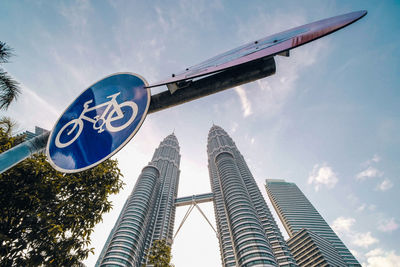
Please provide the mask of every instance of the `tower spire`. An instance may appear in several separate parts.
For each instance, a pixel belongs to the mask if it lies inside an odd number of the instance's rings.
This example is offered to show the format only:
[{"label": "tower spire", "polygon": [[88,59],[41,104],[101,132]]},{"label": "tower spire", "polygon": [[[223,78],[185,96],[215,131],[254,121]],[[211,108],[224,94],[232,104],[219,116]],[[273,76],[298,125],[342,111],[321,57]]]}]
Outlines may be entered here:
[{"label": "tower spire", "polygon": [[[213,124],[209,132],[207,149],[210,180],[214,197],[214,207],[220,244],[222,264],[224,266],[241,266],[265,264],[287,266],[294,266],[295,262],[271,213],[243,157],[230,136],[220,127]],[[238,247],[247,249],[245,253]]]},{"label": "tower spire", "polygon": [[97,267],[113,265],[136,266],[142,266],[146,263],[147,257],[147,253],[155,240],[164,239],[170,247],[172,243],[175,214],[175,206],[174,201],[177,196],[177,192],[180,172],[179,167],[180,158],[178,141],[175,136],[169,135],[163,140],[155,151],[152,160],[148,165],[144,167],[131,194],[127,200],[110,234],[95,266]]}]

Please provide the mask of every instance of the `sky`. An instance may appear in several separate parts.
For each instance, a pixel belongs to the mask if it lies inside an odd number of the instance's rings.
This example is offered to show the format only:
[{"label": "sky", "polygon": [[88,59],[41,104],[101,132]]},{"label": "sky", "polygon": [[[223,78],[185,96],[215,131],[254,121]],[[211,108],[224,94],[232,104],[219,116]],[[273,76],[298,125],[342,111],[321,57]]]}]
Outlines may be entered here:
[{"label": "sky", "polygon": [[[400,1],[221,1],[188,0],[166,1],[5,1],[0,2],[0,39],[13,48],[16,56],[4,68],[20,83],[22,94],[1,116],[9,116],[19,123],[16,132],[33,131],[35,126],[51,129],[64,110],[83,90],[104,77],[117,72],[133,72],[141,75],[151,84],[209,58],[245,43],[294,27],[322,19],[358,10],[368,10],[367,16],[342,30],[291,51],[290,57],[276,57],[277,70],[275,75],[185,104],[149,115],[136,135],[114,158],[118,159],[125,187],[119,194],[111,197],[114,207],[95,228],[91,244],[96,250],[84,263],[93,266],[115,221],[141,170],[151,159],[154,150],[167,135],[174,132],[181,147],[181,172],[178,197],[210,192],[207,164],[206,143],[209,129],[214,122],[228,132],[245,158],[265,198],[264,182],[268,177],[296,183],[356,257],[365,266],[400,266],[400,210],[398,206],[400,185],[400,49]],[[174,266],[221,266],[218,242],[214,232],[197,210],[193,210],[175,239],[172,248]],[[212,203],[199,205],[215,226]],[[187,207],[178,207],[175,226],[180,224]],[[152,94],[164,91],[166,87],[152,88]]]}]

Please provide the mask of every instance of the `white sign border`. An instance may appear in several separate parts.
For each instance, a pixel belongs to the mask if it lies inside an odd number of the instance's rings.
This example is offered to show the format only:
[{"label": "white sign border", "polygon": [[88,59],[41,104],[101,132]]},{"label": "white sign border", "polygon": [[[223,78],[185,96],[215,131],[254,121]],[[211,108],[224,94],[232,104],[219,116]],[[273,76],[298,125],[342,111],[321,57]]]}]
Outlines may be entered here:
[{"label": "white sign border", "polygon": [[[88,87],[79,94],[64,111],[57,121],[54,125],[49,137],[46,147],[46,156],[48,161],[53,168],[58,171],[65,173],[76,173],[87,170],[99,164],[108,159],[114,155],[118,152],[134,137],[137,132],[141,127],[147,115],[150,104],[151,96],[151,92],[147,82],[144,77],[138,74],[129,72],[118,72],[109,75],[99,80]],[[56,165],[52,160],[50,156],[49,148],[50,144],[50,141],[53,136],[55,128],[62,117],[65,113],[71,106],[85,91],[101,81],[112,76],[118,75],[121,74],[128,74],[136,77],[143,81],[144,85],[144,89],[146,89],[148,94],[147,103],[142,117],[140,121],[135,129],[129,137],[117,148],[108,155],[102,159],[86,167],[72,170],[68,169],[64,169]]]}]

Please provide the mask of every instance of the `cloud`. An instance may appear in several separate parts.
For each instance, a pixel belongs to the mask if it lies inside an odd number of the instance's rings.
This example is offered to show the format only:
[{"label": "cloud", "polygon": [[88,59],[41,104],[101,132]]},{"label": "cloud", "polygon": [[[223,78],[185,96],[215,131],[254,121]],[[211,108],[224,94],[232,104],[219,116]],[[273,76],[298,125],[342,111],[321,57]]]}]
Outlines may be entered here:
[{"label": "cloud", "polygon": [[348,218],[341,216],[334,220],[334,221],[331,226],[331,227],[337,234],[341,236],[345,236],[349,239],[350,239],[352,244],[360,247],[367,248],[371,245],[379,242],[379,240],[372,236],[370,232],[363,233],[361,232],[354,231],[352,228],[356,221],[355,219],[350,217]]},{"label": "cloud", "polygon": [[366,206],[366,204],[364,203],[357,208],[357,212],[360,212],[365,210]]},{"label": "cloud", "polygon": [[24,93],[28,94],[27,98],[28,98],[31,104],[35,102],[36,102],[37,105],[41,107],[41,111],[43,112],[43,109],[47,110],[47,112],[49,112],[53,115],[57,117],[59,116],[61,112],[60,113],[61,110],[52,105],[49,101],[47,101],[41,96],[32,90],[27,87],[24,87]]},{"label": "cloud", "polygon": [[356,179],[359,180],[365,180],[367,178],[381,177],[383,174],[383,172],[381,172],[375,168],[374,168],[370,166],[365,170],[357,174]]},{"label": "cloud", "polygon": [[365,254],[366,257],[372,257],[380,255],[381,255],[385,252],[380,248],[375,248],[377,249],[374,249]]},{"label": "cloud", "polygon": [[375,154],[374,155],[371,159],[370,159],[363,163],[362,164],[362,165],[367,166],[371,165],[371,164],[380,162],[381,161],[381,157],[379,155]]},{"label": "cloud", "polygon": [[251,105],[251,104],[247,97],[246,92],[241,86],[237,86],[235,89],[235,90],[238,95],[239,96],[242,107],[243,113],[243,117],[246,117],[252,114]]},{"label": "cloud", "polygon": [[353,256],[357,258],[357,259],[360,258],[361,255],[360,254],[358,251],[351,249],[349,249],[350,251],[353,255]]},{"label": "cloud", "polygon": [[384,191],[386,191],[393,187],[393,184],[389,179],[385,178],[382,182],[377,185],[377,190]]},{"label": "cloud", "polygon": [[369,210],[372,211],[376,210],[376,205],[372,204],[371,203],[368,207]]},{"label": "cloud", "polygon": [[360,205],[356,210],[357,212],[361,212],[365,210],[366,209],[370,210],[368,211],[372,211],[376,210],[376,206],[375,204],[371,204],[367,205],[368,204],[364,203]]},{"label": "cloud", "polygon": [[297,49],[291,54],[290,58],[279,57],[275,57],[276,63],[277,73],[274,75],[246,85],[247,88],[253,89],[252,92],[251,99],[253,103],[253,109],[263,113],[266,116],[274,116],[280,113],[293,95],[295,95],[298,90],[303,90],[302,88],[298,88],[298,81],[304,71],[309,67],[313,65],[320,56],[320,52],[326,47],[326,43],[322,40],[323,42],[313,43],[313,49]]},{"label": "cloud", "polygon": [[370,161],[373,162],[379,162],[381,159],[376,153]]},{"label": "cloud", "polygon": [[230,132],[233,133],[235,133],[237,131],[239,124],[237,122],[233,122],[233,124]]},{"label": "cloud", "polygon": [[375,238],[371,235],[371,232],[361,233],[359,233],[355,232],[351,234],[352,238],[352,243],[357,246],[365,248],[368,248],[369,246],[379,242],[379,240]]},{"label": "cloud", "polygon": [[379,230],[383,232],[391,232],[399,228],[399,225],[396,223],[394,218],[390,218],[392,219],[384,219],[379,222],[378,229]]},{"label": "cloud", "polygon": [[20,82],[20,86],[22,89],[22,93],[18,100],[12,103],[12,107],[7,111],[6,115],[12,118],[15,118],[18,123],[21,127],[20,129],[15,129],[18,131],[23,131],[32,129],[36,126],[42,127],[48,130],[51,130],[55,122],[60,115],[63,110],[55,105],[50,99],[48,95],[35,92],[35,91],[26,85],[22,82]]},{"label": "cloud", "polygon": [[348,196],[347,194],[347,199],[353,204],[355,205],[356,204],[359,202],[359,198],[353,194],[351,192]]},{"label": "cloud", "polygon": [[255,143],[255,138],[254,137],[252,138],[251,139],[250,141],[252,145],[253,144]]},{"label": "cloud", "polygon": [[88,15],[89,13],[92,9],[90,1],[86,0],[78,0],[80,1],[75,1],[75,3],[71,5],[65,5],[64,3],[60,4],[59,11],[59,12],[69,23],[72,28],[81,35],[83,35],[88,32],[87,31],[88,19]]},{"label": "cloud", "polygon": [[332,229],[336,232],[347,233],[351,231],[351,228],[354,224],[356,220],[353,218],[338,217],[333,223],[332,225]]},{"label": "cloud", "polygon": [[319,191],[320,187],[325,186],[328,188],[333,188],[336,184],[338,181],[338,179],[332,168],[325,163],[320,166],[317,164],[314,166],[312,171],[308,179],[308,184],[313,184],[314,186],[315,191]]},{"label": "cloud", "polygon": [[396,267],[400,266],[400,255],[398,255],[393,251],[386,252],[380,248],[375,248],[377,249],[372,250],[365,254],[367,261],[366,263],[363,263],[363,266],[368,267],[379,267],[383,266],[388,267]]},{"label": "cloud", "polygon": [[[361,181],[370,178],[382,177],[384,173],[373,167],[369,166],[368,168],[363,171],[362,171],[356,175],[356,179]],[[382,191],[386,191],[393,187],[393,183],[388,179],[386,178],[376,186],[376,190]],[[369,165],[372,163],[376,163],[380,161],[381,159],[376,153],[372,158],[364,163],[365,165]]]},{"label": "cloud", "polygon": [[[290,57],[275,57],[277,73],[271,76],[246,85],[245,88],[252,89],[252,94],[249,96],[253,105],[253,110],[256,115],[261,113],[265,116],[273,117],[280,113],[289,100],[299,90],[304,90],[304,88],[299,88],[298,81],[302,74],[307,71],[309,67],[313,66],[318,60],[327,55],[326,51],[329,51],[329,42],[323,38],[306,46],[307,47],[301,47],[291,50]],[[263,37],[307,23],[309,21],[307,16],[298,12],[286,15],[261,12],[244,21],[239,21],[237,28],[237,33],[238,39],[245,43],[256,40]],[[268,25],[267,29],[264,25]]]}]

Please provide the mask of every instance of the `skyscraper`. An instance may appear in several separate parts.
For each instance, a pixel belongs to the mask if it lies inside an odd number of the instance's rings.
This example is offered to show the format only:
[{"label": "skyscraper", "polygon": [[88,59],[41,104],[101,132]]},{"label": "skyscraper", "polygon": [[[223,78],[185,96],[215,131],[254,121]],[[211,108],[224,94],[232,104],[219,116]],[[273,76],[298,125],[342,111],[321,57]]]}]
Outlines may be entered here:
[{"label": "skyscraper", "polygon": [[244,159],[233,141],[221,127],[213,125],[209,132],[207,149],[208,157],[208,164],[211,186],[214,197],[214,207],[222,262],[222,266],[296,266],[288,248],[256,183]]},{"label": "skyscraper", "polygon": [[[289,235],[292,238],[303,229],[305,229],[311,232],[310,236],[316,235],[328,241],[336,250],[347,266],[361,266],[355,258],[315,208],[306,197],[294,183],[288,183],[283,180],[273,179],[268,179],[266,182],[266,187],[267,193],[278,215]],[[296,245],[297,243],[290,240],[287,243]],[[323,241],[319,238],[315,238],[313,239]],[[305,254],[298,254],[301,256]]]},{"label": "skyscraper", "polygon": [[173,133],[164,139],[154,153],[152,160],[142,171],[131,194],[128,198],[112,230],[97,262],[96,266],[106,267],[107,266],[142,266],[146,261],[146,253],[150,248],[154,240],[158,240],[162,239],[166,240],[168,245],[172,245],[172,240],[175,215],[175,207],[174,202],[177,195],[180,171],[179,168],[180,158],[178,141]]},{"label": "skyscraper", "polygon": [[300,266],[329,266],[346,267],[347,265],[343,260],[331,243],[324,238],[314,233],[310,230],[306,229],[302,229],[294,234],[287,242],[296,261]]}]

